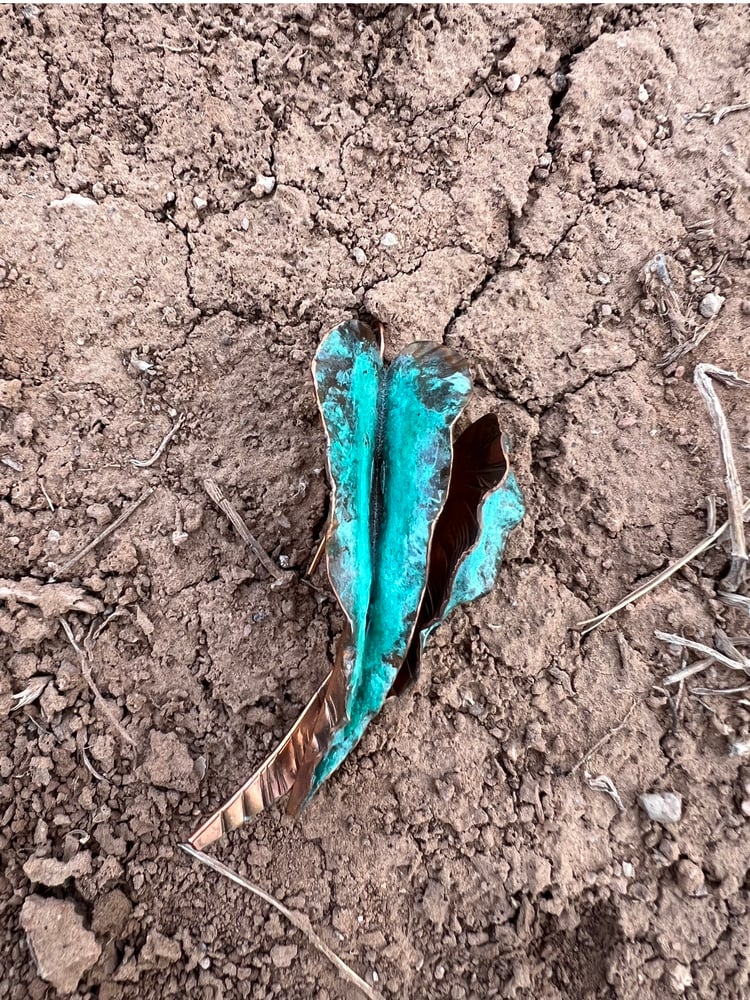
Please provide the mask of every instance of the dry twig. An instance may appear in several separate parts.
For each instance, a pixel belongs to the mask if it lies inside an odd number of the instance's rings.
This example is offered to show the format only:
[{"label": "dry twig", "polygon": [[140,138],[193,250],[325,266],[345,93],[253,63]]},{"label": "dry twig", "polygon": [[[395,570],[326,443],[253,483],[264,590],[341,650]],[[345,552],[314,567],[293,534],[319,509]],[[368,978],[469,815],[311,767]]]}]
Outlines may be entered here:
[{"label": "dry twig", "polygon": [[722,589],[730,594],[736,592],[743,582],[748,561],[743,519],[743,492],[732,450],[731,438],[727,421],[712,381],[717,380],[728,386],[750,388],[750,381],[735,374],[712,365],[700,364],[695,368],[694,379],[696,386],[706,402],[712,422],[719,436],[721,454],[727,498],[729,532],[731,543],[731,567],[722,582]]},{"label": "dry twig", "polygon": [[[729,527],[729,522],[725,522],[718,529],[700,542],[692,549],[682,557],[671,564],[650,581],[634,590],[614,606],[601,614],[576,625],[584,635],[598,627],[613,615],[649,593],[695,558],[722,540]],[[747,500],[742,508],[742,518],[750,514],[750,500]]]},{"label": "dry twig", "polygon": [[280,912],[290,923],[304,934],[315,948],[337,967],[341,974],[371,1000],[383,1000],[382,995],[361,978],[341,959],[330,949],[314,930],[308,918],[303,914],[290,910],[267,892],[242,877],[212,856],[194,848],[188,843],[178,845],[182,850],[192,857],[211,868],[252,893]]},{"label": "dry twig", "polygon": [[745,102],[732,105],[724,105],[715,112],[708,106],[704,107],[701,111],[685,113],[683,116],[686,122],[697,119],[710,119],[712,125],[718,125],[727,115],[750,109],[750,102]]},{"label": "dry twig", "polygon": [[593,747],[569,770],[568,774],[573,775],[583,766],[584,766],[595,753],[614,736],[623,729],[627,722],[635,707],[636,702],[634,701],[619,724],[609,731],[595,743]]},{"label": "dry twig", "polygon": [[131,459],[130,461],[132,465],[138,468],[148,468],[154,465],[155,463],[163,453],[169,443],[184,423],[186,418],[185,415],[180,415],[170,430],[164,437],[154,453],[149,459],[145,460]]},{"label": "dry twig", "polygon": [[[738,659],[716,649],[676,634],[662,632],[657,630],[654,634],[656,638],[671,645],[682,647],[702,654],[709,661],[714,660],[734,670],[742,670],[750,674],[750,661],[735,649]],[[684,672],[688,670],[692,673],[698,672],[694,669],[699,664],[692,664],[678,673],[665,679],[664,684],[675,683],[690,675]],[[706,662],[701,668],[708,665]]]},{"label": "dry twig", "polygon": [[293,580],[296,575],[291,571],[284,571],[275,564],[249,530],[241,516],[228,499],[224,495],[217,483],[211,479],[206,479],[203,484],[205,490],[208,496],[225,515],[245,544],[250,548],[266,571],[275,580],[270,589],[275,590],[286,588]]},{"label": "dry twig", "polygon": [[114,728],[122,738],[133,746],[137,746],[136,742],[123,727],[102,694],[92,674],[91,653],[91,645],[114,615],[111,615],[94,634],[92,640],[91,631],[81,647],[74,637],[70,624],[63,618],[59,619],[68,640],[78,657],[82,674],[94,696],[95,702],[106,716]]},{"label": "dry twig", "polygon": [[149,487],[109,525],[82,549],[73,556],[50,578],[49,582],[52,583],[68,570],[106,538],[121,526],[141,505],[147,499],[154,493],[154,487]]}]

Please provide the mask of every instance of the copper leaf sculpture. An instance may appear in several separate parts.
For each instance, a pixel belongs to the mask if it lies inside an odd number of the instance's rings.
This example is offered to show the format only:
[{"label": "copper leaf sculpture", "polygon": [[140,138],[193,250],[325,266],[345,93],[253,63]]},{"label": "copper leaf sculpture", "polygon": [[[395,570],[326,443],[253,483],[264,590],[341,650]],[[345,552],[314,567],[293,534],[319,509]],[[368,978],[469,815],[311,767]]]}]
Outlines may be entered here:
[{"label": "copper leaf sculpture", "polygon": [[346,627],[339,640],[333,669],[281,744],[234,796],[205,822],[189,841],[199,851],[289,792],[288,811],[295,815],[356,745],[390,693],[400,694],[417,679],[421,652],[430,634],[457,605],[475,600],[493,588],[507,537],[524,515],[523,499],[508,461],[506,445],[495,415],[486,414],[453,440],[453,429],[472,391],[467,364],[445,345],[422,342],[411,345],[386,368],[381,337],[365,324],[353,320],[337,327],[325,337],[315,356],[313,375],[328,446],[328,470],[332,488],[331,511],[326,539],[327,566],[331,585],[346,617]]}]

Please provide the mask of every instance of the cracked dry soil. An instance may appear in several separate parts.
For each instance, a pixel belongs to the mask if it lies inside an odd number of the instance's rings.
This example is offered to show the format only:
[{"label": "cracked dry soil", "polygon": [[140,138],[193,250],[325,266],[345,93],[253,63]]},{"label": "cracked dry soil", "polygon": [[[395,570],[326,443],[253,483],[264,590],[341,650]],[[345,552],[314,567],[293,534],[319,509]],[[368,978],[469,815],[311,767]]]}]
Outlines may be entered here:
[{"label": "cracked dry soil", "polygon": [[[92,673],[110,710],[137,746],[124,742],[94,700],[59,622],[59,608],[0,602],[0,998],[354,996],[307,940],[235,886],[197,868],[175,848],[266,754],[322,679],[341,623],[335,604],[299,584],[279,594],[210,503],[201,483],[214,477],[241,510],[269,553],[288,567],[302,569],[315,546],[326,514],[323,443],[308,366],[320,336],[341,319],[366,310],[386,325],[391,356],[410,340],[443,338],[469,358],[477,384],[471,415],[496,409],[512,435],[529,514],[513,539],[497,592],[451,619],[436,635],[414,694],[388,706],[341,770],[296,824],[275,811],[225,840],[217,853],[289,906],[305,912],[332,947],[386,997],[737,998],[749,996],[747,761],[727,754],[728,737],[747,738],[748,702],[684,692],[675,717],[654,685],[678,666],[653,635],[655,627],[709,640],[718,623],[731,634],[748,632],[739,615],[715,601],[726,554],[715,550],[582,642],[573,627],[699,541],[705,531],[704,496],[723,491],[718,449],[692,380],[692,364],[710,361],[748,375],[748,112],[687,120],[685,115],[746,100],[749,31],[744,7],[6,7],[0,13],[0,578],[43,581],[151,485],[156,492],[63,578],[81,589],[95,623],[119,611],[93,645]],[[639,282],[643,264],[660,250],[666,253],[683,308],[698,319],[698,302],[716,287],[727,301],[699,348],[667,372],[656,366],[674,339]],[[615,782],[625,811],[569,772],[634,704],[627,723],[587,765]],[[642,791],[674,790],[683,797],[683,819],[671,828],[649,823],[636,798]],[[746,485],[750,408],[740,391],[722,391]],[[149,458],[180,413],[186,421],[164,455],[149,469],[129,460]],[[37,701],[9,714],[13,695],[42,677]],[[93,621],[85,610],[66,613],[77,638]],[[718,666],[701,675],[707,687],[733,686]]]}]

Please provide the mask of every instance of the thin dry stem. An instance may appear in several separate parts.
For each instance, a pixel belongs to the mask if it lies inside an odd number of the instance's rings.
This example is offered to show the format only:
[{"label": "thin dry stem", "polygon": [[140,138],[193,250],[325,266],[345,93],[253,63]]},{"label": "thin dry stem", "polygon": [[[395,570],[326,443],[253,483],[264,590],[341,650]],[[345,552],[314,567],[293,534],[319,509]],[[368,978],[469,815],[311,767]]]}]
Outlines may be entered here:
[{"label": "thin dry stem", "polygon": [[46,490],[43,480],[38,479],[38,481],[41,491],[43,494],[51,511],[53,512],[55,511],[55,507]]},{"label": "thin dry stem", "polygon": [[203,485],[208,496],[225,515],[245,544],[250,548],[266,571],[274,580],[271,589],[281,589],[289,585],[296,575],[290,571],[285,571],[276,565],[251,533],[239,513],[225,496],[216,482],[211,479],[205,479]]},{"label": "thin dry stem", "polygon": [[[663,642],[685,648],[700,653],[705,657],[716,661],[734,670],[741,670],[750,672],[750,662],[744,656],[738,660],[704,644],[687,639],[680,635],[662,632],[657,630],[654,634],[656,638]],[[675,683],[674,678],[678,675],[672,675],[671,678],[666,679],[664,683]]]},{"label": "thin dry stem", "polygon": [[750,388],[750,381],[740,377],[736,373],[724,370],[712,365],[700,364],[695,368],[694,381],[706,404],[713,424],[719,436],[721,456],[727,497],[728,519],[731,547],[731,562],[729,571],[722,582],[722,589],[731,594],[738,590],[744,579],[748,559],[743,520],[743,492],[734,458],[728,424],[722,407],[713,384],[714,379],[728,386]]},{"label": "thin dry stem", "polygon": [[[729,527],[729,522],[727,521],[682,557],[671,564],[649,582],[637,588],[611,608],[597,616],[577,624],[577,627],[584,635],[598,627],[613,615],[649,593],[698,556],[722,540]],[[750,500],[747,500],[742,508],[743,517],[750,513]]]},{"label": "thin dry stem", "polygon": [[573,775],[583,766],[587,763],[594,754],[613,737],[624,728],[637,703],[634,701],[619,724],[609,731],[595,743],[593,747],[572,767],[568,774]]},{"label": "thin dry stem", "polygon": [[216,859],[202,851],[196,849],[186,843],[178,846],[189,855],[254,894],[279,912],[295,927],[305,935],[313,946],[317,950],[333,963],[341,974],[371,1000],[384,1000],[383,996],[366,982],[327,946],[315,931],[306,916],[289,909],[263,889],[250,882]]},{"label": "thin dry stem", "polygon": [[109,525],[82,549],[73,556],[61,567],[55,573],[50,579],[50,583],[54,582],[111,534],[119,528],[154,492],[154,487],[149,487]]},{"label": "thin dry stem", "polygon": [[93,677],[91,665],[91,656],[85,642],[83,647],[78,644],[68,623],[63,617],[59,619],[68,640],[78,657],[82,674],[94,696],[95,702],[107,718],[113,727],[122,738],[133,746],[137,746],[136,742],[125,730],[103,696]]},{"label": "thin dry stem", "polygon": [[132,465],[138,468],[148,468],[154,465],[155,463],[163,453],[169,443],[184,423],[186,418],[185,415],[180,415],[175,423],[170,430],[165,436],[151,457],[146,460],[130,459]]}]

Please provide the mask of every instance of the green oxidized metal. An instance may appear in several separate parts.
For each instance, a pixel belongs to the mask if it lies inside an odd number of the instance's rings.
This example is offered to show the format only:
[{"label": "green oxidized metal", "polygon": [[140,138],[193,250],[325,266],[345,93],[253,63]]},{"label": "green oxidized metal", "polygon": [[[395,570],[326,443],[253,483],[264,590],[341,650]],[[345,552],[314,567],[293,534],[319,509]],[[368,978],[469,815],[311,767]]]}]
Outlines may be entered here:
[{"label": "green oxidized metal", "polygon": [[314,362],[315,383],[328,442],[328,463],[333,495],[326,555],[331,582],[352,629],[343,654],[347,673],[346,703],[326,750],[314,770],[307,797],[341,764],[385,701],[413,638],[421,644],[454,607],[489,592],[496,579],[499,561],[509,532],[524,516],[523,502],[512,472],[484,498],[478,515],[479,534],[456,568],[452,589],[437,619],[414,638],[426,584],[433,531],[445,502],[451,474],[453,428],[468,399],[472,388],[466,363],[447,346],[419,342],[408,348],[385,370],[379,340],[366,325],[351,321],[334,329],[321,344]]}]

